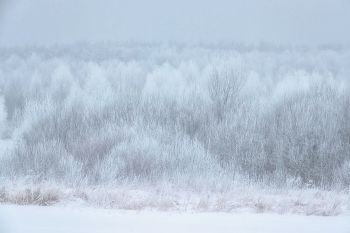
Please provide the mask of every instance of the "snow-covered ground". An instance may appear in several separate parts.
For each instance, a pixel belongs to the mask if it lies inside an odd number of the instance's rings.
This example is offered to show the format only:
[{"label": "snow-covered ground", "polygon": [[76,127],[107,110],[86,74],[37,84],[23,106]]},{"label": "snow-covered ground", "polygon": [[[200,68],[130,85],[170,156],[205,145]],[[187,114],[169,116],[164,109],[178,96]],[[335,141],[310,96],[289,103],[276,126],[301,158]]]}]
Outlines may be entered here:
[{"label": "snow-covered ground", "polygon": [[52,206],[48,207],[30,206],[0,205],[0,233],[7,233],[84,233],[133,232],[151,233],[164,232],[198,232],[202,233],[209,232],[247,232],[286,233],[290,232],[297,233],[330,233],[350,233],[350,216],[325,217],[313,216],[291,215],[262,214],[242,213],[211,213],[169,212],[129,211],[102,209]]}]

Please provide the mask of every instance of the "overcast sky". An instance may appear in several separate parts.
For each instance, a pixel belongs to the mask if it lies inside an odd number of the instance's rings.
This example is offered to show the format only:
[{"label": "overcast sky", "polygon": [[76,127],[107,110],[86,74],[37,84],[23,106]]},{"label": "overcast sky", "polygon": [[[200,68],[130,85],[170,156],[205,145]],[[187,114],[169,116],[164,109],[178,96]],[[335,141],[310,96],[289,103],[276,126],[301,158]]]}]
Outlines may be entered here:
[{"label": "overcast sky", "polygon": [[58,43],[70,43],[78,41],[156,41],[201,42],[209,43],[232,42],[258,43],[262,41],[272,42],[280,44],[302,44],[311,45],[325,43],[331,43],[350,44],[350,0],[222,0],[175,0],[171,1],[161,0],[0,0],[0,45],[9,46],[30,44],[43,45]]}]

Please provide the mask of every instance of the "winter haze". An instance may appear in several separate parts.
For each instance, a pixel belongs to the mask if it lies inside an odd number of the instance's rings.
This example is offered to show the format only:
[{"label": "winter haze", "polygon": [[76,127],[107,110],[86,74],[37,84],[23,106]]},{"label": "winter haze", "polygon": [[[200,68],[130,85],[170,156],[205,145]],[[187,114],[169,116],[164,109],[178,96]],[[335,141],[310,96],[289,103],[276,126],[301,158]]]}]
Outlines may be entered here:
[{"label": "winter haze", "polygon": [[56,0],[0,0],[0,44],[4,46],[22,45],[29,44],[43,45],[67,43],[82,41],[94,42],[99,41],[135,41],[146,42],[161,41],[165,42],[172,41],[192,43],[201,42],[207,43],[232,42],[257,43],[261,41],[273,42],[279,44],[304,44],[308,45],[321,44],[349,44],[350,38],[350,0],[294,0],[281,1],[277,0],[261,1],[257,0],[239,1],[220,0],[214,1],[203,0],[185,1],[186,0],[170,1],[152,0],[148,1],[134,0],[103,1],[91,0],[64,0],[60,1]]},{"label": "winter haze", "polygon": [[321,232],[350,233],[350,0],[308,0],[188,1],[132,0],[128,1],[56,0],[0,0],[0,232],[116,232]]}]

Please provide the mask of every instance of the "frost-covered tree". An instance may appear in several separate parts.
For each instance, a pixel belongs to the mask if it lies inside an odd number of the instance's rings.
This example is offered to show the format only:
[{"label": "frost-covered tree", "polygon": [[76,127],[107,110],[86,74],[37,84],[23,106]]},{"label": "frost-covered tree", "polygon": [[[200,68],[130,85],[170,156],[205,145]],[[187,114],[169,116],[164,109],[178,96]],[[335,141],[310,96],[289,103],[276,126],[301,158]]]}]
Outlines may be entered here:
[{"label": "frost-covered tree", "polygon": [[214,66],[211,71],[209,75],[208,88],[209,95],[212,101],[214,108],[215,114],[218,120],[221,121],[225,118],[225,113],[229,111],[237,102],[237,98],[247,79],[247,69],[244,64],[241,64],[234,60],[233,63],[229,63],[218,67]]},{"label": "frost-covered tree", "polygon": [[[140,180],[154,182],[169,181],[175,185],[199,182],[198,187],[206,183],[207,177],[220,184],[222,173],[231,178],[236,174],[249,178],[253,182],[269,182],[274,185],[281,184],[290,178],[306,183],[312,180],[315,185],[333,185],[336,181],[349,186],[350,156],[350,97],[340,87],[328,84],[329,73],[334,74],[337,80],[348,76],[349,56],[342,56],[319,50],[305,58],[302,51],[274,51],[270,48],[249,52],[241,52],[238,57],[236,51],[219,52],[211,48],[170,49],[153,46],[147,48],[119,45],[105,47],[84,45],[75,47],[59,47],[48,50],[28,49],[8,50],[0,59],[0,84],[4,97],[0,99],[0,123],[4,126],[7,108],[8,119],[14,129],[12,134],[16,145],[0,169],[0,177],[20,177],[29,170],[41,175],[41,179],[69,182],[75,177],[96,184],[103,182],[127,182]],[[263,81],[257,85],[254,77]],[[40,56],[31,56],[33,50]],[[259,88],[266,85],[263,93]],[[320,78],[324,78],[327,82],[322,83]],[[252,70],[249,76],[247,66]],[[315,71],[318,75],[310,75]]]},{"label": "frost-covered tree", "polygon": [[2,135],[2,134],[6,128],[6,124],[7,112],[5,105],[5,101],[3,96],[0,96],[0,135]]}]

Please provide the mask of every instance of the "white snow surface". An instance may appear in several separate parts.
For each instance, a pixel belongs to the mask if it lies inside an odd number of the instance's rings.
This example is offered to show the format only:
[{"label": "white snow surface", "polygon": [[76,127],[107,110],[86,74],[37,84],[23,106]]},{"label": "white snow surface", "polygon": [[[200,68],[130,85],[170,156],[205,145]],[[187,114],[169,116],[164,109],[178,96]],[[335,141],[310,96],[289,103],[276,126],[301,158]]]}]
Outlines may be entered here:
[{"label": "white snow surface", "polygon": [[39,206],[30,206],[0,205],[0,233],[9,233],[87,233],[132,232],[134,233],[181,232],[201,233],[212,232],[235,232],[286,233],[290,232],[297,233],[326,233],[330,232],[335,233],[350,233],[350,216],[325,217],[315,216],[289,215],[263,214],[241,213],[200,213],[182,212],[132,211],[88,208],[51,206],[47,207]]}]

